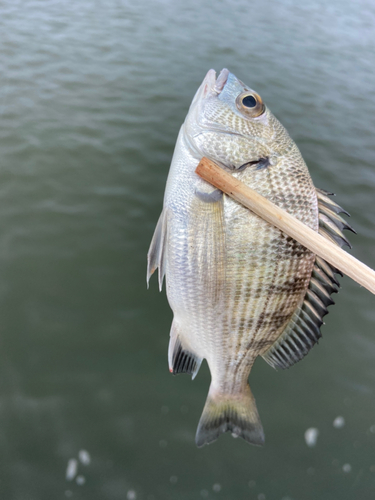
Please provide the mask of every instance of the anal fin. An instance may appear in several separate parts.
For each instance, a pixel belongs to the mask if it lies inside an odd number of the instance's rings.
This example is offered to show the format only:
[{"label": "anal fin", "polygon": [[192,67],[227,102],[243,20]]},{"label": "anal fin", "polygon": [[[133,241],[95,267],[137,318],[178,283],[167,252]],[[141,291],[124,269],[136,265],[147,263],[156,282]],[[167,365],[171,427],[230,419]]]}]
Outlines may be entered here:
[{"label": "anal fin", "polygon": [[199,357],[194,353],[187,346],[183,345],[183,341],[178,332],[178,327],[175,320],[173,320],[171,330],[168,356],[169,368],[170,372],[174,375],[181,373],[187,373],[192,375],[192,379],[194,379],[198,372],[203,359]]}]

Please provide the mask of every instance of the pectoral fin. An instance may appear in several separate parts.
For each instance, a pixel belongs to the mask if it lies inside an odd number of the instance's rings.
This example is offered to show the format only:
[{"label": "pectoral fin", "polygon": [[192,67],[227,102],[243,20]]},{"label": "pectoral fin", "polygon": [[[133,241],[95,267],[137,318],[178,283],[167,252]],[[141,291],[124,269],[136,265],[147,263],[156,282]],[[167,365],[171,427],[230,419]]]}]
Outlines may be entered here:
[{"label": "pectoral fin", "polygon": [[158,221],[150,246],[147,257],[148,262],[147,271],[147,287],[149,284],[149,279],[158,267],[159,288],[160,292],[162,289],[162,285],[165,272],[166,255],[167,233],[167,225],[168,213],[167,209],[163,209]]}]

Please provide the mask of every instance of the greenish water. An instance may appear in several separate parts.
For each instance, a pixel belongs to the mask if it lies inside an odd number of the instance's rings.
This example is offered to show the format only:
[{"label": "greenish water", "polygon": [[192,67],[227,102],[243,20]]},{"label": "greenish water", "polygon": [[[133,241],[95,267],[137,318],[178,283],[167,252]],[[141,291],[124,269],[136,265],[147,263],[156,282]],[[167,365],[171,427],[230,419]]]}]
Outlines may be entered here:
[{"label": "greenish water", "polygon": [[[227,67],[259,93],[299,145],[317,186],[337,192],[337,201],[352,214],[351,223],[359,233],[351,237],[354,255],[375,268],[375,86],[374,5],[369,0],[343,1],[220,1],[214,3],[174,0],[133,2],[118,0],[1,0],[0,9],[0,500],[76,499],[81,500],[195,500],[200,498],[274,500],[375,499],[375,370],[374,297],[346,277],[325,324],[321,343],[300,363],[286,372],[276,372],[259,359],[250,376],[266,435],[266,447],[259,449],[225,434],[213,445],[197,450],[193,439],[209,385],[209,372],[205,365],[194,382],[187,376],[172,377],[167,370],[167,350],[171,315],[164,293],[159,294],[155,278],[146,291],[146,253],[161,208],[164,187],[176,137],[194,93],[209,68]],[[83,450],[89,452],[89,464],[79,463],[73,480],[66,480],[67,464]],[[320,430],[315,448],[307,446],[303,434],[311,426]],[[332,426],[338,415],[346,421],[342,428]]]}]

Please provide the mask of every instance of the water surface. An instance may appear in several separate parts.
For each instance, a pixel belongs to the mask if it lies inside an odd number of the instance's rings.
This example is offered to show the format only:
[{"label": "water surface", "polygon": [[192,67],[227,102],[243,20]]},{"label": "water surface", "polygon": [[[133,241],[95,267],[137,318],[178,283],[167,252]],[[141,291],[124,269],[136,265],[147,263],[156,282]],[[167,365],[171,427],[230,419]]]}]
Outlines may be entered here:
[{"label": "water surface", "polygon": [[[354,4],[345,1],[228,1],[209,2],[172,0],[133,2],[122,0],[1,0],[0,11],[0,497],[5,500],[81,499],[86,500],[195,500],[200,498],[296,500],[371,499],[375,497],[375,317],[373,296],[347,278],[325,323],[322,342],[300,363],[286,372],[275,372],[259,358],[250,377],[266,434],[266,447],[259,449],[225,434],[212,446],[197,450],[193,439],[210,382],[206,365],[193,383],[188,376],[171,377],[166,362],[171,313],[164,294],[159,294],[155,278],[148,292],[145,285],[145,257],[162,204],[164,186],[177,134],[193,95],[208,69],[227,67],[258,92],[299,145],[316,185],[335,192],[338,200],[352,215],[354,254],[373,268],[375,235],[375,90],[374,4],[366,0]],[[90,464],[79,462],[73,480],[66,480],[66,465],[83,450],[89,452]],[[310,427],[319,431],[316,447],[308,448],[303,434]],[[346,425],[337,429],[332,422],[341,415]]]}]

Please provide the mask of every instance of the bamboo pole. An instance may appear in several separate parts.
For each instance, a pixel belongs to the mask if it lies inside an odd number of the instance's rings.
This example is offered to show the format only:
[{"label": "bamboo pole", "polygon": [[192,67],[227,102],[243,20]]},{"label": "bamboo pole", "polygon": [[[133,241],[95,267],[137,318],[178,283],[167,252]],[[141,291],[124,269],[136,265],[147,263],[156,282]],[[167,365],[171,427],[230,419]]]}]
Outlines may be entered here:
[{"label": "bamboo pole", "polygon": [[271,224],[275,226],[317,255],[324,259],[349,277],[375,294],[375,271],[370,268],[298,220],[271,202],[218,166],[204,156],[196,169],[196,173],[206,181],[213,185],[240,203]]}]

